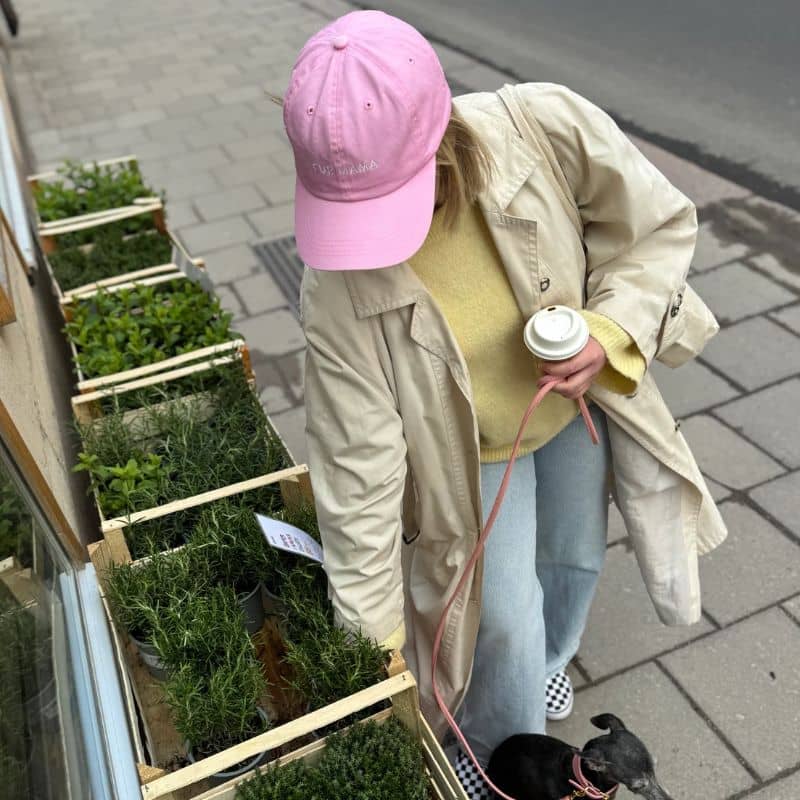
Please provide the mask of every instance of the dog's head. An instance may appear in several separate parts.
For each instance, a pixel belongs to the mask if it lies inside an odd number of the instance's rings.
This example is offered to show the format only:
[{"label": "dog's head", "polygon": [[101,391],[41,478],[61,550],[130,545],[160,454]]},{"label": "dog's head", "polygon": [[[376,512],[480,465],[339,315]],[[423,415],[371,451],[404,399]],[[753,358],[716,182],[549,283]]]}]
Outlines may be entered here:
[{"label": "dog's head", "polygon": [[582,762],[590,769],[602,774],[612,781],[626,786],[629,790],[650,800],[672,800],[655,778],[653,760],[644,744],[634,734],[627,730],[623,722],[613,714],[601,714],[590,719],[594,726],[609,733],[592,739],[585,744],[580,754]]}]

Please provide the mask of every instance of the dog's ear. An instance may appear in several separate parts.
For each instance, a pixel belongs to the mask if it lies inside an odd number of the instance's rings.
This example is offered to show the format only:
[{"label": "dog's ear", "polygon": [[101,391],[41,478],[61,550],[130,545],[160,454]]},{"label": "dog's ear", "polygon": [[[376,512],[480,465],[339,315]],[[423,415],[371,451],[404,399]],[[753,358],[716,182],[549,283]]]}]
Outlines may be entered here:
[{"label": "dog's ear", "polygon": [[612,732],[623,730],[627,730],[624,724],[619,718],[612,714],[608,713],[604,713],[591,718],[591,723],[596,727],[602,730],[609,730]]},{"label": "dog's ear", "polygon": [[589,748],[580,753],[581,759],[586,766],[586,767],[595,772],[602,773],[607,771],[607,763],[602,754],[597,748]]}]

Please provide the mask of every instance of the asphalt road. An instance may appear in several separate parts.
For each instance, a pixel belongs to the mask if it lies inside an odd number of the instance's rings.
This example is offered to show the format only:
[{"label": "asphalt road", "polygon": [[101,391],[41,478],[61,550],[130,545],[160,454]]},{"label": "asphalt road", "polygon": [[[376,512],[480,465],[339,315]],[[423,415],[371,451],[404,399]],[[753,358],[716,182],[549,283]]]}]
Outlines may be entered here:
[{"label": "asphalt road", "polygon": [[800,2],[794,0],[616,0],[612,3],[589,0],[379,0],[370,5],[406,19],[430,37],[450,44],[521,80],[561,82],[605,108],[623,127],[767,196],[800,209]]}]

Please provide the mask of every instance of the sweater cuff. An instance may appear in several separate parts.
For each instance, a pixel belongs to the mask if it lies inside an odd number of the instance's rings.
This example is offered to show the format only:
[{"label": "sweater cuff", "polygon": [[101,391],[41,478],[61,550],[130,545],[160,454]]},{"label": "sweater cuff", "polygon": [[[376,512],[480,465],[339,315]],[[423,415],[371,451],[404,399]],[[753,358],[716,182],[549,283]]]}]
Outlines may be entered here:
[{"label": "sweater cuff", "polygon": [[406,631],[404,622],[401,622],[400,626],[394,630],[391,634],[379,643],[379,647],[385,650],[399,650],[404,646],[406,639]]},{"label": "sweater cuff", "polygon": [[646,361],[632,337],[614,321],[604,315],[582,309],[581,314],[587,322],[591,336],[603,347],[608,362],[595,378],[595,382],[603,388],[620,395],[631,395],[636,392],[646,370]]}]

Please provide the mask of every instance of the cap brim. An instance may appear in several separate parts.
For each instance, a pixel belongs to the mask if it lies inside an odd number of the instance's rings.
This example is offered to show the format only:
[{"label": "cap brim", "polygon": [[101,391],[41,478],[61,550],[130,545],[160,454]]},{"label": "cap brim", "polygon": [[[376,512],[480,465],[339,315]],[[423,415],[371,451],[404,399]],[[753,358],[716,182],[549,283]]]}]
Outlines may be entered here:
[{"label": "cap brim", "polygon": [[322,270],[349,270],[388,267],[402,262],[409,258],[422,246],[432,223],[436,184],[436,159],[434,155],[417,174],[398,189],[386,195],[363,201],[330,201],[312,195],[297,178],[295,197],[295,235],[299,257],[310,267]]}]

